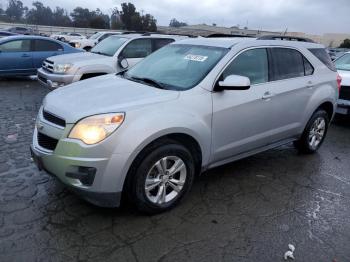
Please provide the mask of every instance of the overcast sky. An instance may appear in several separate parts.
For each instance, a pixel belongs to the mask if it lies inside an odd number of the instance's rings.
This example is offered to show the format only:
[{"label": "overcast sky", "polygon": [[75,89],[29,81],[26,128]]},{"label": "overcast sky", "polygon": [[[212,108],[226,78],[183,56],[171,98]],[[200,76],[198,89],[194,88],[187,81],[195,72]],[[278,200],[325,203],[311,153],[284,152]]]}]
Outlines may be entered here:
[{"label": "overcast sky", "polygon": [[[244,26],[248,25],[249,28],[256,29],[274,30],[283,31],[288,27],[288,31],[299,31],[319,34],[327,32],[342,33],[350,33],[350,0],[239,0],[200,0],[196,1],[186,0],[136,0],[131,1],[139,11],[142,10],[155,16],[159,25],[168,25],[171,18],[175,18],[190,24],[198,24],[203,23],[210,24],[215,23],[219,26],[232,26],[237,25]],[[102,11],[110,13],[112,7],[119,6],[120,8],[120,3],[128,1],[110,0],[40,0],[46,5],[53,7],[58,5],[70,11],[77,6],[86,7],[90,9],[100,8]],[[22,0],[25,5],[30,5],[34,0]],[[6,6],[7,0],[0,0],[1,6]]]}]

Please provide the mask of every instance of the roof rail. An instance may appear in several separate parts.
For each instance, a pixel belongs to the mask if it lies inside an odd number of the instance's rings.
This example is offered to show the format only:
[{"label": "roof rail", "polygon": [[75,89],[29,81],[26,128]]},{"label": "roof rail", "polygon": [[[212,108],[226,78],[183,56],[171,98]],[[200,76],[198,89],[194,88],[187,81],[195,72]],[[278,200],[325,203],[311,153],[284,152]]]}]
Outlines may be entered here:
[{"label": "roof rail", "polygon": [[122,32],[122,34],[144,34],[148,32],[145,31],[126,31]]},{"label": "roof rail", "polygon": [[278,35],[266,35],[264,36],[258,37],[257,40],[279,40],[292,41],[307,42],[312,43],[316,43],[311,39],[302,37]]},{"label": "roof rail", "polygon": [[147,32],[142,35],[143,36],[148,36],[153,34],[156,35],[164,35],[179,36],[186,36],[191,38],[195,38],[199,36],[197,36],[188,34],[174,33],[170,33],[154,32]]},{"label": "roof rail", "polygon": [[238,38],[240,37],[241,38],[252,38],[253,36],[246,35],[232,34],[216,33],[212,33],[214,34],[207,35],[206,38],[210,38],[223,37],[227,37],[230,38],[228,37],[236,38],[234,37]]}]

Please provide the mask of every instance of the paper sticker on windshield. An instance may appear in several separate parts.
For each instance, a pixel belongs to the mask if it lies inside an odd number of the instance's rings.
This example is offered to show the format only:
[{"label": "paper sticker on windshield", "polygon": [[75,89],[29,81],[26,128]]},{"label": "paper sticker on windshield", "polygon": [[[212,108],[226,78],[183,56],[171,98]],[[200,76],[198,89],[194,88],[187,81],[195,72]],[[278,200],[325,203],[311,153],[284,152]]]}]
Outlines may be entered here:
[{"label": "paper sticker on windshield", "polygon": [[193,55],[189,54],[185,56],[184,59],[187,60],[195,61],[200,62],[204,62],[208,57],[209,56]]}]

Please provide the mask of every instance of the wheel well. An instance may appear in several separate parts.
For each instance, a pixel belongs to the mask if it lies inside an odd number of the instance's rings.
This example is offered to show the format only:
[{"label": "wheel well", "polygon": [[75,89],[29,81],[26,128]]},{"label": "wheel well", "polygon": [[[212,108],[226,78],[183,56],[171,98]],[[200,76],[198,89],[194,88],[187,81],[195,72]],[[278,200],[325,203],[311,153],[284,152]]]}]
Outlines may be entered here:
[{"label": "wheel well", "polygon": [[331,120],[334,112],[333,104],[330,102],[326,102],[322,104],[318,107],[318,109],[322,109],[326,111],[328,115],[329,119],[330,120]]},{"label": "wheel well", "polygon": [[83,80],[99,76],[107,74],[105,73],[86,73],[88,74],[83,74],[80,80]]},{"label": "wheel well", "polygon": [[140,152],[133,161],[130,167],[124,182],[123,188],[123,192],[124,198],[127,193],[125,190],[128,187],[132,180],[131,173],[138,167],[142,160],[144,156],[156,148],[164,144],[165,141],[173,140],[186,147],[191,153],[194,158],[195,164],[195,173],[199,175],[201,171],[202,159],[202,151],[198,142],[194,138],[189,135],[181,133],[175,133],[160,137],[151,142],[146,146]]}]

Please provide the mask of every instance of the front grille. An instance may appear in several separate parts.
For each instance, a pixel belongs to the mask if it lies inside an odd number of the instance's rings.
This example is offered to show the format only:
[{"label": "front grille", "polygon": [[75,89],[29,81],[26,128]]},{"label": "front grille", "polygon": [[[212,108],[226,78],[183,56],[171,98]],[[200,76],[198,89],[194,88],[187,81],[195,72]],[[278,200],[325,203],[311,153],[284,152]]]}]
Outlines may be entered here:
[{"label": "front grille", "polygon": [[59,140],[50,137],[46,135],[39,132],[38,133],[37,137],[38,143],[42,148],[49,150],[54,151],[57,145],[58,141]]},{"label": "front grille", "polygon": [[64,127],[66,126],[66,124],[65,120],[50,113],[44,110],[43,111],[43,118],[47,121],[59,126]]},{"label": "front grille", "polygon": [[47,71],[52,73],[53,72],[53,68],[54,62],[51,61],[47,59],[43,62],[42,68],[46,70]]},{"label": "front grille", "polygon": [[350,100],[350,86],[341,86],[340,95],[339,94],[339,99],[348,100]]}]

